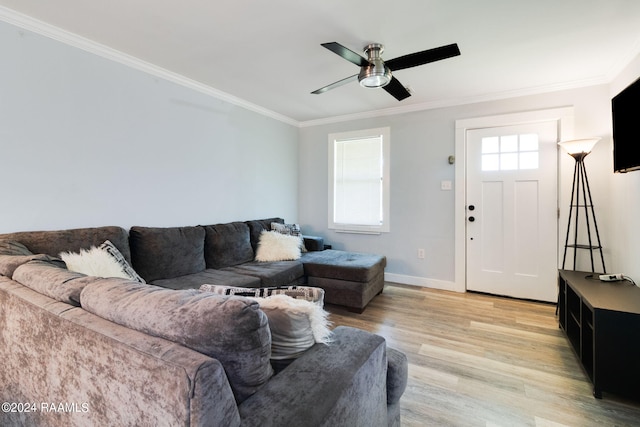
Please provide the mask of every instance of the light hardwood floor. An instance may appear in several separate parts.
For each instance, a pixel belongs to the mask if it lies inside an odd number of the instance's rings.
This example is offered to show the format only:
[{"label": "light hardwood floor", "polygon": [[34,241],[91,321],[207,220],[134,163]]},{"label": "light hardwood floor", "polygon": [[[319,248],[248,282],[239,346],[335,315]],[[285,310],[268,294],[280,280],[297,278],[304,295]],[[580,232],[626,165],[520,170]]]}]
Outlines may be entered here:
[{"label": "light hardwood floor", "polygon": [[458,293],[387,283],[383,292],[370,303],[362,314],[351,313],[337,306],[326,305],[334,326],[347,325],[365,329],[385,337],[389,345],[404,352],[409,360],[409,379],[407,389],[401,400],[402,426],[640,426],[640,403],[605,394],[602,400],[595,399],[589,382],[558,325],[554,305],[471,293]]}]

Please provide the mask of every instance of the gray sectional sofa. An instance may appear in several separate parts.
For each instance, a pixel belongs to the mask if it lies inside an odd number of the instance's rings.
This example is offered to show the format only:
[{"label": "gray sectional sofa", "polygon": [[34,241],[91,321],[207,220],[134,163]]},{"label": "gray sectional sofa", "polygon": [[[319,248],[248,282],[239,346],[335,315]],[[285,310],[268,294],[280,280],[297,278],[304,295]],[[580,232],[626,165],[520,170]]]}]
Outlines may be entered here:
[{"label": "gray sectional sofa", "polygon": [[[316,344],[281,371],[275,373],[269,360],[271,338],[268,320],[256,302],[245,297],[217,295],[196,290],[203,283],[250,286],[303,283],[318,273],[322,279],[374,286],[384,262],[359,254],[339,260],[340,278],[333,278],[326,259],[330,252],[310,263],[309,276],[302,260],[258,264],[247,256],[255,250],[256,236],[275,219],[209,226],[165,228],[133,227],[129,232],[117,226],[70,230],[0,234],[0,361],[0,399],[13,405],[0,412],[0,425],[84,426],[88,425],[247,426],[383,426],[400,424],[399,402],[407,381],[407,359],[402,353],[387,347],[383,338],[355,328],[337,327],[329,344]],[[149,284],[118,278],[99,278],[72,272],[56,257],[59,253],[99,245],[109,239]],[[248,238],[236,239],[248,231]]]},{"label": "gray sectional sofa", "polygon": [[300,260],[263,263],[253,261],[262,230],[270,230],[271,223],[285,223],[281,217],[266,219],[201,226],[169,227],[146,227],[134,226],[128,232],[122,228],[110,226],[87,229],[48,231],[44,232],[20,232],[0,235],[0,238],[20,241],[37,253],[45,253],[54,256],[65,250],[75,251],[110,240],[148,283],[172,289],[192,289],[206,283],[245,287],[278,286],[304,284],[323,288],[325,292],[325,302],[343,306],[354,312],[362,312],[366,306],[375,296],[383,291],[386,260],[385,256],[323,249],[322,239],[306,238],[308,252],[303,253]]},{"label": "gray sectional sofa", "polygon": [[293,285],[307,283],[325,290],[326,303],[341,305],[355,312],[362,312],[368,303],[383,290],[386,261],[385,256],[332,250],[320,250],[323,244],[308,238],[310,250],[302,254],[301,260],[272,262],[268,263],[253,261],[262,230],[271,230],[271,223],[285,223],[281,217],[241,222],[236,222],[203,226],[166,228],[132,227],[128,233],[133,267],[147,282],[172,289],[186,289],[196,287],[204,283],[248,287]]}]

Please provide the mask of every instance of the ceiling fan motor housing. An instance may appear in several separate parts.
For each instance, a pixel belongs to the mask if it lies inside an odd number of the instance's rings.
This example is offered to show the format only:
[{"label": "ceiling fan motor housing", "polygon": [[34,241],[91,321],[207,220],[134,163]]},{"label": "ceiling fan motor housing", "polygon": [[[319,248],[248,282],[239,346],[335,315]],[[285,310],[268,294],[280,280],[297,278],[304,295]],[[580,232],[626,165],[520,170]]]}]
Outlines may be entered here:
[{"label": "ceiling fan motor housing", "polygon": [[384,63],[381,57],[384,47],[383,45],[375,43],[365,47],[364,52],[367,56],[370,64],[361,67],[361,70],[358,76],[358,80],[361,86],[368,88],[380,88],[386,86],[392,79],[391,71]]}]

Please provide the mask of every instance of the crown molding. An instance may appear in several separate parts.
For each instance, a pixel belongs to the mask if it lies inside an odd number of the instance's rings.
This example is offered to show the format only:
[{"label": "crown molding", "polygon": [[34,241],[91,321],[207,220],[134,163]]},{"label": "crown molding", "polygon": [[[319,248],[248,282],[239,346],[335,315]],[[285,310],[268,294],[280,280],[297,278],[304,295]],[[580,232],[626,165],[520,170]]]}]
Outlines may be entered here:
[{"label": "crown molding", "polygon": [[609,82],[613,82],[624,70],[628,66],[635,60],[640,56],[640,35],[635,41],[631,48],[628,50],[627,54],[623,56],[616,62],[611,66],[606,76],[608,78]]},{"label": "crown molding", "polygon": [[640,37],[636,42],[629,54],[612,66],[607,74],[596,78],[492,93],[479,94],[474,96],[442,99],[429,102],[329,117],[304,121],[299,121],[247,101],[199,82],[91,40],[0,5],[0,20],[8,23],[127,66],[232,104],[295,127],[302,128],[409,113],[440,108],[444,108],[552,92],[602,84],[610,84],[627,65],[637,56],[640,49]]},{"label": "crown molding", "polygon": [[110,60],[134,69],[216,98],[229,103],[293,126],[299,127],[298,121],[257,105],[184,76],[170,71],[122,52],[34,18],[5,7],[0,6],[0,20],[21,28]]}]

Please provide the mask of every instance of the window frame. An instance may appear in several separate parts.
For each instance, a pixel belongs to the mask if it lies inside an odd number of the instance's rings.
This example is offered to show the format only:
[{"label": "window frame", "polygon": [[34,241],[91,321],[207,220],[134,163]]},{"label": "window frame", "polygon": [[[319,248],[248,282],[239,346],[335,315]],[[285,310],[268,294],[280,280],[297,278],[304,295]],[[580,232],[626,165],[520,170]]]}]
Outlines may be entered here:
[{"label": "window frame", "polygon": [[[390,127],[382,127],[380,128],[366,129],[346,132],[332,133],[328,135],[328,228],[337,232],[364,234],[379,234],[390,231]],[[382,216],[380,225],[351,224],[335,222],[335,190],[336,142],[353,140],[374,138],[378,136],[382,138],[382,174],[381,178],[382,204]]]}]

